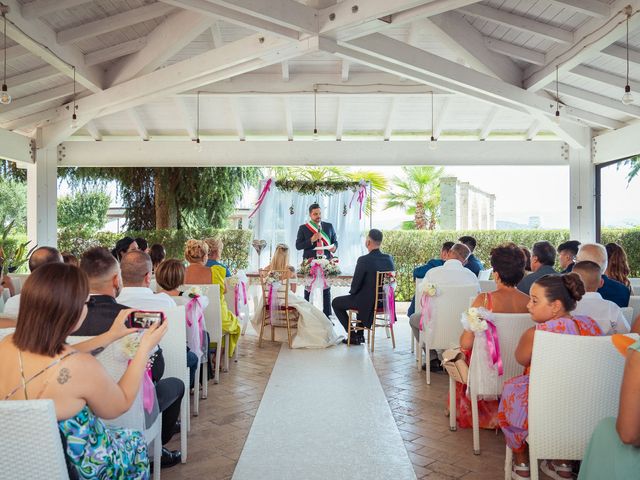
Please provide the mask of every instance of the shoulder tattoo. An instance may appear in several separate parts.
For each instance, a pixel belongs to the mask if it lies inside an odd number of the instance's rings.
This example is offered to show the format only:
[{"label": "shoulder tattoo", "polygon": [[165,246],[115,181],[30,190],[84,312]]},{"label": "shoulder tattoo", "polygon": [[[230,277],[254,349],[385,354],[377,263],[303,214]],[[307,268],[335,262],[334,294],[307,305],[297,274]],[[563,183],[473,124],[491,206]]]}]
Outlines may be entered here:
[{"label": "shoulder tattoo", "polygon": [[64,367],[60,369],[59,374],[57,378],[57,382],[62,385],[63,384],[67,383],[71,377],[69,368]]}]

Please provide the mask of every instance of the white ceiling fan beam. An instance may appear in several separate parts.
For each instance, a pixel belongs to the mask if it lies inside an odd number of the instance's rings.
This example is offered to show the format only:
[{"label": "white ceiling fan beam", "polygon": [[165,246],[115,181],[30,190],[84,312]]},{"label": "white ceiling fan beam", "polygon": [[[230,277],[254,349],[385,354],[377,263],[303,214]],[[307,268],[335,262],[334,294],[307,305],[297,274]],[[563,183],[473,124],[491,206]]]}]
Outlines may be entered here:
[{"label": "white ceiling fan beam", "polygon": [[194,112],[193,117],[191,113],[188,109],[183,97],[175,96],[174,101],[175,105],[178,111],[178,115],[181,120],[184,127],[190,139],[193,140],[197,139],[198,135],[195,123],[196,123],[197,119],[198,112]]},{"label": "white ceiling fan beam", "polygon": [[229,98],[229,106],[232,116],[238,138],[241,141],[245,141],[246,137],[244,128],[240,112],[238,101],[236,98]]},{"label": "white ceiling fan beam", "polygon": [[540,52],[516,45],[501,40],[485,37],[484,41],[487,48],[497,53],[505,55],[515,59],[520,60],[536,65],[544,65],[546,61],[545,54]]},{"label": "white ceiling fan beam", "polygon": [[288,82],[290,78],[289,62],[284,60],[281,64],[282,78],[283,81]]},{"label": "white ceiling fan beam", "polygon": [[383,138],[385,141],[389,141],[393,130],[393,124],[397,108],[397,98],[393,97],[391,100],[388,111],[383,134]]},{"label": "white ceiling fan beam", "polygon": [[125,42],[98,50],[85,54],[85,65],[90,66],[101,64],[139,51],[147,45],[147,37],[140,37],[140,38]]},{"label": "white ceiling fan beam", "polygon": [[149,141],[150,137],[148,131],[145,126],[140,116],[135,107],[128,109],[127,113],[129,117],[133,123],[137,132],[139,136],[142,141]]},{"label": "white ceiling fan beam", "polygon": [[102,141],[103,137],[101,133],[97,127],[94,121],[89,121],[84,127],[91,136],[92,137],[94,141]]},{"label": "white ceiling fan beam", "polygon": [[493,124],[498,113],[499,109],[495,106],[491,108],[491,109],[487,117],[484,121],[483,126],[480,133],[479,138],[481,141],[485,141],[489,136],[493,128]]}]

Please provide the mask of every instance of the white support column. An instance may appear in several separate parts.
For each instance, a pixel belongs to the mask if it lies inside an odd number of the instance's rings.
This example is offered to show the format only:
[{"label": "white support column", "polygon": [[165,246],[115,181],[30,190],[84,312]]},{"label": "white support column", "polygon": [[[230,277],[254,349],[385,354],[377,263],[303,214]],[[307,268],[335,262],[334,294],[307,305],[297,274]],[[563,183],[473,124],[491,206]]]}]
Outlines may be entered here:
[{"label": "white support column", "polygon": [[[592,150],[568,148],[567,152],[569,161],[570,179],[570,238],[584,242],[595,242],[595,165],[592,160]],[[590,136],[590,131],[586,130],[585,135]]]},{"label": "white support column", "polygon": [[32,246],[36,244],[40,246],[57,246],[57,149],[36,149],[36,163],[27,166],[27,234]]}]

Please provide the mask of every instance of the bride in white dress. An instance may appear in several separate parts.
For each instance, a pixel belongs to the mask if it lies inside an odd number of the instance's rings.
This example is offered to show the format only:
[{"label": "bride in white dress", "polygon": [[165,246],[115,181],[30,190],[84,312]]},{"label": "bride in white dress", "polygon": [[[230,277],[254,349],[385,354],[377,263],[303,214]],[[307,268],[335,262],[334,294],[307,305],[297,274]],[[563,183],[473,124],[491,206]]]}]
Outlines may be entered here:
[{"label": "bride in white dress", "polygon": [[[287,245],[279,244],[276,248],[270,264],[264,269],[268,271],[286,271],[290,273],[289,277],[291,289],[288,296],[288,305],[296,309],[299,314],[297,329],[293,329],[293,335],[292,348],[325,348],[339,343],[346,338],[346,332],[339,322],[328,319],[321,310],[295,293],[297,285],[295,269],[289,265],[289,249]],[[253,327],[259,335],[262,318],[263,297],[261,294],[252,321]],[[286,329],[276,329],[276,333],[280,330],[285,333],[284,342],[286,338]],[[265,332],[263,338],[270,338]],[[275,337],[280,340],[281,335]],[[269,327],[265,326],[265,330]]]}]

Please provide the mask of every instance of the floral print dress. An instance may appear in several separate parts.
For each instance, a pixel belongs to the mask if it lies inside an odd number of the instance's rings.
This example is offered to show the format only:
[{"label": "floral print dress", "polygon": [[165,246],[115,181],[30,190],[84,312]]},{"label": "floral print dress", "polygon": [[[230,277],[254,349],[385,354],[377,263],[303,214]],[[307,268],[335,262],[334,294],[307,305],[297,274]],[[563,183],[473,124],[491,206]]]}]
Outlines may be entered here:
[{"label": "floral print dress", "polygon": [[[528,403],[529,373],[530,367],[526,367],[524,374],[513,378],[505,382],[499,408],[498,419],[501,428],[504,434],[507,445],[515,452],[522,452],[526,447],[526,440],[528,436]],[[594,320],[586,316],[573,316],[551,320],[536,325],[536,330],[541,330],[563,334],[587,336],[602,336],[602,331]]]}]

